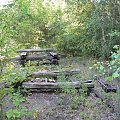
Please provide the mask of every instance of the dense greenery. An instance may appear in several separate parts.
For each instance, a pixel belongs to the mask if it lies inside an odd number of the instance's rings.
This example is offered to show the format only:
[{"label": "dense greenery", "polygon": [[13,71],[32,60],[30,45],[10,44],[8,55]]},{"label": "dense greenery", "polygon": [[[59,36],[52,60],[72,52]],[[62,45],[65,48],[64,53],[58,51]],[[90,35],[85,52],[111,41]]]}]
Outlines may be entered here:
[{"label": "dense greenery", "polygon": [[37,1],[31,0],[15,0],[14,2],[0,11],[1,16],[0,17],[1,24],[0,25],[1,31],[1,35],[0,39],[1,43],[0,45],[8,50],[9,48],[13,50],[17,43],[17,48],[21,47],[28,48],[32,48],[33,46],[42,47],[53,47],[64,53],[69,54],[74,56],[77,55],[92,55],[97,57],[101,57],[108,58],[112,49],[115,44],[120,44],[119,36],[114,36],[114,33],[120,34],[120,21],[119,23],[120,15],[120,4],[118,0],[100,0],[100,2],[92,2],[89,0],[65,0],[67,1],[62,0],[58,0],[51,2],[52,1],[35,0]]}]

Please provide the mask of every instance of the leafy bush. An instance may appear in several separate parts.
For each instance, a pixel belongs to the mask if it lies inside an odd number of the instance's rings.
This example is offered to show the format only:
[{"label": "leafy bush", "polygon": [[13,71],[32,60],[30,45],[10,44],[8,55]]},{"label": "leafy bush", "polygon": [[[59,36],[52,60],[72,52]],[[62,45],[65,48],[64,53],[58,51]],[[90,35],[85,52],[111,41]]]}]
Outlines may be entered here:
[{"label": "leafy bush", "polygon": [[26,116],[30,116],[32,113],[28,111],[27,107],[24,106],[24,107],[20,104],[24,103],[26,101],[24,97],[18,92],[11,94],[9,94],[10,100],[10,102],[11,100],[14,106],[14,108],[13,109],[9,109],[6,113],[6,115],[8,119],[9,120],[14,120],[22,118]]},{"label": "leafy bush", "polygon": [[[0,87],[0,103],[1,109],[0,111],[1,115],[0,117],[3,119],[7,118],[6,117],[10,120],[14,120],[22,118],[28,116],[32,115],[32,113],[28,111],[28,108],[24,106],[24,107],[22,106],[24,102],[26,102],[25,96],[24,98],[22,94],[21,96],[21,92],[20,89],[19,89],[22,83],[22,82],[27,80],[27,75],[28,77],[30,73],[31,75],[32,70],[35,70],[31,67],[27,66],[23,68],[20,66],[14,66],[14,64],[10,62],[8,62],[7,62],[5,67],[4,65],[5,71],[2,73],[1,73],[0,79],[1,83],[0,85],[4,84],[3,85],[1,89]],[[7,96],[9,100],[9,101],[13,106],[13,108],[11,109],[9,109],[5,112],[3,112],[2,107],[3,103],[4,103],[7,101],[3,99]]]},{"label": "leafy bush", "polygon": [[120,78],[120,49],[119,45],[115,45],[117,46],[114,46],[114,48],[116,52],[111,52],[112,56],[111,54],[111,61],[99,62],[97,62],[97,63],[93,65],[94,66],[89,69],[92,69],[93,68],[97,70],[99,74],[105,76],[108,80],[112,80],[118,78]]},{"label": "leafy bush", "polygon": [[[110,53],[112,54],[111,57],[111,61],[103,62],[97,62],[97,64],[94,64],[93,67],[94,68],[98,71],[99,75],[102,75],[103,78],[103,75],[106,79],[107,80],[111,81],[114,80],[117,84],[117,95],[114,99],[116,100],[116,104],[118,109],[117,113],[116,111],[118,118],[120,117],[119,111],[120,105],[120,47],[119,45],[115,45],[114,47],[115,51],[114,49],[115,52]],[[105,94],[105,96],[107,99],[111,98],[111,96],[111,94],[108,94],[109,93]],[[109,95],[110,95],[109,97],[108,95]]]}]

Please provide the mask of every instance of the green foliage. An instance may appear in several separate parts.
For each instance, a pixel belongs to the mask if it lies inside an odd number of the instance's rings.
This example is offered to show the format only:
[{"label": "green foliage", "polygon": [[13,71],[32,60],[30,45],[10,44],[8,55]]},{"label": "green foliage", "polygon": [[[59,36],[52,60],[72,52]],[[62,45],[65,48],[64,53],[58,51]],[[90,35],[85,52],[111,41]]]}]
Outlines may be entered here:
[{"label": "green foliage", "polygon": [[[114,80],[115,83],[117,83],[117,96],[116,94],[115,99],[118,109],[120,108],[120,47],[119,45],[115,45],[113,48],[114,50],[115,51],[110,54],[112,54],[111,56],[111,60],[106,62],[97,62],[97,64],[94,64],[93,67],[94,68],[98,71],[99,75],[103,75],[101,76],[103,77],[107,78],[105,79],[110,81]],[[111,93],[107,94],[109,93],[105,94],[104,96],[107,102],[107,98],[109,100],[111,97],[112,99],[112,95]],[[120,117],[119,110],[116,112],[116,114],[118,118]],[[113,33],[112,34],[113,36]]]},{"label": "green foliage", "polygon": [[[87,0],[85,1],[80,0],[78,1],[74,1],[68,0],[67,3],[67,9],[70,17],[68,17],[69,25],[70,26],[71,24],[71,27],[66,26],[67,30],[65,33],[65,35],[64,39],[62,38],[60,47],[63,49],[65,49],[64,52],[67,51],[70,53],[69,50],[77,52],[74,54],[79,55],[92,55],[98,57],[108,58],[112,49],[112,47],[116,44],[120,44],[119,38],[118,34],[119,36],[119,22],[118,22],[120,18],[119,17],[119,4],[117,0],[109,0],[98,2],[91,2]],[[111,35],[109,34],[113,31],[117,31],[112,34]],[[71,54],[73,54],[72,51]],[[69,32],[68,30],[69,28]]]},{"label": "green foliage", "polygon": [[29,76],[34,70],[34,68],[33,67],[29,67],[29,65],[27,68],[27,66],[23,68],[21,66],[15,67],[14,66],[9,64],[9,66],[7,66],[6,70],[8,71],[5,72],[4,79],[8,86],[10,86],[8,85],[15,87],[13,86],[17,85],[18,82],[19,84],[22,83],[22,82],[27,80],[27,76]]},{"label": "green foliage", "polygon": [[[85,85],[83,85],[85,84],[81,82],[81,84],[80,89],[77,89],[73,86],[67,85],[68,84],[64,85],[61,86],[63,94],[64,93],[70,95],[71,99],[70,103],[70,107],[73,109],[78,109],[80,105],[84,105],[85,104],[85,100],[87,93],[87,89]],[[66,82],[67,81],[65,77],[63,75],[59,77],[59,81],[62,82]]]},{"label": "green foliage", "polygon": [[[0,113],[1,111],[1,116],[2,120],[4,118],[5,120],[5,115],[8,119],[13,120],[14,120],[18,119],[32,115],[32,113],[28,111],[27,107],[23,107],[23,103],[26,102],[26,99],[22,96],[20,92],[21,92],[18,88],[19,88],[22,82],[25,81],[27,76],[29,76],[30,73],[31,75],[32,70],[35,70],[31,67],[27,66],[25,68],[19,67],[21,66],[15,67],[13,63],[9,62],[9,64],[7,61],[5,68],[6,66],[6,70],[2,73],[1,74],[0,78],[1,82],[0,81],[1,85],[0,83],[1,86],[3,83],[3,87],[0,90],[0,101],[1,105],[0,103],[1,108]],[[9,99],[9,103],[10,101],[13,106],[13,108],[12,109],[8,109],[5,114],[2,110],[2,104],[5,102],[4,97],[6,97],[6,95]],[[14,87],[18,89],[15,90]],[[7,85],[7,89],[6,87]],[[18,92],[15,92],[16,91]]]},{"label": "green foliage", "polygon": [[10,99],[12,102],[14,106],[14,109],[9,109],[6,113],[6,117],[7,115],[8,120],[14,120],[19,119],[23,117],[31,115],[31,111],[30,113],[27,108],[20,105],[22,104],[22,103],[26,101],[24,97],[18,92],[14,93],[9,95]]},{"label": "green foliage", "polygon": [[89,0],[83,1],[85,0],[78,0],[80,1],[74,0],[75,1],[68,0],[64,2],[60,0],[55,3],[50,1],[46,1],[38,0],[35,1],[31,0],[21,0],[13,2],[13,5],[5,7],[3,10],[0,10],[1,17],[0,18],[1,22],[0,26],[1,30],[1,43],[5,45],[7,44],[10,48],[13,42],[15,46],[26,48],[31,48],[35,46],[40,47],[52,47],[56,48],[60,51],[74,56],[79,55],[91,55],[96,57],[100,57],[107,58],[110,56],[110,52],[115,44],[120,44],[119,37],[119,14],[119,2],[116,0],[109,0],[97,2],[90,2]]},{"label": "green foliage", "polygon": [[112,56],[110,57],[112,57],[112,61],[110,61],[109,68],[110,70],[111,68],[113,75],[112,73],[111,77],[108,77],[108,79],[112,80],[110,79],[120,78],[120,49],[119,45],[117,45],[113,47],[115,48],[113,49],[116,49],[116,52],[112,52]]},{"label": "green foliage", "polygon": [[110,61],[101,62],[97,62],[97,63],[93,65],[94,66],[89,69],[92,69],[93,68],[97,70],[99,74],[104,76],[107,77],[108,80],[112,80],[118,78],[120,78],[120,50],[119,45],[117,45],[113,47],[115,50],[115,52],[110,53],[112,54],[111,57],[112,60]]},{"label": "green foliage", "polygon": [[[27,18],[26,15],[27,9],[26,11],[26,6],[21,8],[22,10],[21,14],[17,14],[21,12],[17,10],[19,9],[18,4],[16,4],[20,1],[16,1],[16,3],[14,3],[10,6],[11,5],[8,5],[3,9],[0,10],[0,70],[1,68],[0,75],[0,119],[6,119],[6,115],[9,120],[14,119],[16,119],[29,115],[27,108],[21,107],[23,108],[19,107],[22,105],[20,104],[24,102],[24,98],[18,93],[17,94],[13,93],[15,92],[13,88],[16,83],[21,82],[26,79],[26,75],[28,75],[30,70],[28,67],[28,70],[26,69],[19,68],[21,69],[15,68],[15,63],[10,62],[10,59],[16,55],[16,50],[20,47],[23,42],[16,39],[16,36],[19,35],[20,31],[21,31],[20,27],[22,28],[26,28],[30,30],[31,30],[29,26],[30,26],[29,24],[30,22],[24,20]],[[4,97],[6,97],[6,96],[10,97],[11,95],[11,100],[13,103],[15,109],[8,110],[5,114],[3,111],[3,103],[5,102]],[[21,19],[22,17],[24,21],[21,24],[22,19]],[[6,89],[6,85],[7,83],[7,87]],[[26,4],[28,5],[27,1]],[[19,17],[21,16],[21,18]]]}]

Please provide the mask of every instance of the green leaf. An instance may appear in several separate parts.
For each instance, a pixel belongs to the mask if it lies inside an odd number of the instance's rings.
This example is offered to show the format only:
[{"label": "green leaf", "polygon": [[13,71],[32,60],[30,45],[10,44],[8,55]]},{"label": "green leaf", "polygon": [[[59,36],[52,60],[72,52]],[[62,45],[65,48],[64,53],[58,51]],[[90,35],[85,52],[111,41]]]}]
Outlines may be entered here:
[{"label": "green leaf", "polygon": [[6,113],[6,115],[8,119],[12,118],[13,114],[13,110],[8,110]]},{"label": "green leaf", "polygon": [[100,70],[103,71],[104,69],[104,67],[102,66],[100,66]]},{"label": "green leaf", "polygon": [[20,118],[20,116],[21,114],[19,109],[14,109],[13,111],[15,119],[16,118]]},{"label": "green leaf", "polygon": [[120,75],[118,72],[114,72],[116,73],[113,73],[112,77],[115,78],[119,77]]},{"label": "green leaf", "polygon": [[111,75],[110,77],[106,77],[107,80],[112,81],[113,79],[113,77]]}]

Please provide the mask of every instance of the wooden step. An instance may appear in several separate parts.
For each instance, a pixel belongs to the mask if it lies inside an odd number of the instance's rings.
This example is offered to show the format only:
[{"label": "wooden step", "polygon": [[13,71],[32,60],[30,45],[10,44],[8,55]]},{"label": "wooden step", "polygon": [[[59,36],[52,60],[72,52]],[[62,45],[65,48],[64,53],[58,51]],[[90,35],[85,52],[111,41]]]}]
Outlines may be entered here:
[{"label": "wooden step", "polygon": [[[81,88],[81,82],[78,81],[74,82],[34,82],[28,81],[30,82],[23,82],[22,87],[28,89],[60,89],[64,87],[62,86],[68,86],[73,87],[78,89]],[[94,84],[92,83],[82,83],[88,88],[94,88]]]},{"label": "wooden step", "polygon": [[63,76],[61,75],[66,76],[70,76],[75,74],[79,74],[80,73],[80,69],[76,69],[74,70],[66,71],[68,70],[61,71],[52,71],[48,72],[50,71],[43,72],[45,71],[41,72],[35,72],[31,75],[29,76],[34,78],[45,77],[49,77],[56,78],[58,76]]},{"label": "wooden step", "polygon": [[51,48],[47,48],[45,49],[27,49],[19,50],[16,52],[51,52],[55,51]]}]

